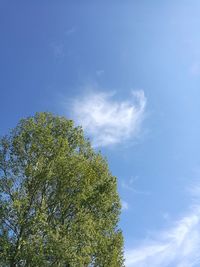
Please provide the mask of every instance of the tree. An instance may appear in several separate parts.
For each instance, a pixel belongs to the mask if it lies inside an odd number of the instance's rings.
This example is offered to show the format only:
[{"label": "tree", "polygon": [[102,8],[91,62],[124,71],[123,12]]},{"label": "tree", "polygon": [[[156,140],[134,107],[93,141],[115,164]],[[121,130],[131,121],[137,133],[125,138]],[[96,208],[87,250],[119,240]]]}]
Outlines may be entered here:
[{"label": "tree", "polygon": [[73,121],[47,113],[38,113],[33,117],[22,119],[14,130],[8,135],[0,138],[0,266],[25,266],[36,267],[53,266],[78,267],[83,266],[114,267],[123,266],[123,237],[118,225],[120,209],[120,203],[116,183],[116,178],[111,175],[106,161],[101,155],[93,150],[88,140],[84,138],[82,128],[74,126]]}]

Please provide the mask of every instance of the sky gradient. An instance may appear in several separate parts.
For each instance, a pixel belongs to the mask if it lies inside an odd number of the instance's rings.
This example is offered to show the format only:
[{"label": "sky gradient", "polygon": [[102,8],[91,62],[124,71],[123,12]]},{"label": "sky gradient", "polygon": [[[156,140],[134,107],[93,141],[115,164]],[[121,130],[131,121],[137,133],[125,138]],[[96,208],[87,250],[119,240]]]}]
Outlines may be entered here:
[{"label": "sky gradient", "polygon": [[21,118],[33,115],[38,111],[47,111],[73,119],[77,125],[82,125],[94,148],[101,151],[108,161],[111,171],[118,179],[118,188],[122,201],[122,211],[120,224],[125,238],[126,267],[200,267],[200,101],[200,4],[199,0],[139,1],[66,1],[12,1],[0,0],[0,132],[0,136],[8,133]]}]

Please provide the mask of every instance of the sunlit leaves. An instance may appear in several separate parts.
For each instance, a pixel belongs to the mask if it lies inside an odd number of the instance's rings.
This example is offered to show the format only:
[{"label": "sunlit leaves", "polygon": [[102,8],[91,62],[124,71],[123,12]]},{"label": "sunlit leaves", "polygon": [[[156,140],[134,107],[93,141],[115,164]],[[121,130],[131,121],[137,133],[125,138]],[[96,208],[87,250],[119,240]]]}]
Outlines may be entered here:
[{"label": "sunlit leaves", "polygon": [[121,232],[117,228],[120,209],[119,199],[116,186],[116,178],[111,175],[107,163],[99,153],[95,153],[90,144],[84,137],[82,129],[74,126],[72,121],[64,118],[54,116],[49,113],[38,113],[33,117],[21,120],[9,136],[3,137],[0,141],[0,249],[0,265],[8,264],[10,266],[82,266],[117,267],[123,266],[123,241]]}]

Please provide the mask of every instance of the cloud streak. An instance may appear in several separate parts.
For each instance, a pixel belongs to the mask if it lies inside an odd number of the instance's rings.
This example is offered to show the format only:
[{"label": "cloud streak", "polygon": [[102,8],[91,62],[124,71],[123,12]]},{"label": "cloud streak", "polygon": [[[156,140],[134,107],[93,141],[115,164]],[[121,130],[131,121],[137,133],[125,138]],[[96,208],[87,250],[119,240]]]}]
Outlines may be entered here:
[{"label": "cloud streak", "polygon": [[77,98],[72,101],[72,107],[71,111],[73,117],[78,124],[82,125],[84,129],[87,133],[92,139],[93,145],[97,147],[102,146],[106,146],[115,144],[120,143],[127,140],[137,136],[139,131],[142,120],[143,120],[146,103],[146,99],[143,90],[133,91],[129,100],[125,101],[120,101],[114,100],[114,94],[102,92],[90,93],[86,95],[82,98]]},{"label": "cloud streak", "polygon": [[200,266],[200,253],[199,255],[200,247],[200,207],[195,207],[191,212],[180,220],[176,222],[174,226],[171,228],[156,234],[151,240],[145,240],[140,246],[126,251],[126,267],[147,267],[151,266],[156,267],[196,267]]}]

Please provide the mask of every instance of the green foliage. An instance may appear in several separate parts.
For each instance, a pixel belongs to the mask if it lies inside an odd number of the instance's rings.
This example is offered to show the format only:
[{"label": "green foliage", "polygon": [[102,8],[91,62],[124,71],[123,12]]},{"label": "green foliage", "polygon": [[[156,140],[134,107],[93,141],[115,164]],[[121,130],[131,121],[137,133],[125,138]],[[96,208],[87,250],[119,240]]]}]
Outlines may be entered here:
[{"label": "green foliage", "polygon": [[53,266],[78,267],[82,266],[107,267],[118,267],[123,266],[123,240],[121,232],[117,227],[120,210],[120,204],[116,186],[116,178],[111,175],[107,163],[99,153],[95,153],[90,144],[84,137],[81,127],[74,127],[73,121],[47,113],[38,113],[33,117],[21,120],[17,126],[9,135],[0,139],[0,266],[23,266],[38,267]]}]

